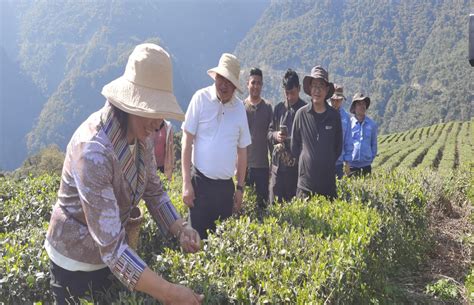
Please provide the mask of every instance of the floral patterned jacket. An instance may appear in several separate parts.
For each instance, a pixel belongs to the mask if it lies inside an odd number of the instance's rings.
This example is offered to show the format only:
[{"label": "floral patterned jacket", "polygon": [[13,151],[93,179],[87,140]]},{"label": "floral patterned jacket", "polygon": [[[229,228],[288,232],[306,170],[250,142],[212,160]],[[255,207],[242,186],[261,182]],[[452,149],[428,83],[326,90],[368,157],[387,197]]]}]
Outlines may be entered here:
[{"label": "floral patterned jacket", "polygon": [[156,174],[156,166],[153,155],[153,138],[145,143],[137,142],[132,152],[124,134],[107,101],[105,107],[90,116],[76,131],[68,144],[57,201],[54,206],[46,238],[45,246],[51,260],[61,267],[73,271],[91,271],[108,266],[114,275],[118,277],[129,289],[133,290],[146,265],[128,245],[125,226],[130,218],[130,212],[143,198],[149,211],[163,234],[169,234],[169,228],[180,217],[163,188],[161,182]]}]

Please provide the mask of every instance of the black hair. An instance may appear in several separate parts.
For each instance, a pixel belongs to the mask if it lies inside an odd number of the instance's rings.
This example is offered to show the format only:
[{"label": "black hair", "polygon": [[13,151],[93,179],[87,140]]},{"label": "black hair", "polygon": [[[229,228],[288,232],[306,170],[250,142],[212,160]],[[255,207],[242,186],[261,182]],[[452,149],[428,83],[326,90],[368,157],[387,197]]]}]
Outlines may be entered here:
[{"label": "black hair", "polygon": [[294,70],[290,69],[288,69],[285,74],[282,83],[282,85],[285,90],[291,90],[296,87],[299,87],[300,85],[298,74]]},{"label": "black hair", "polygon": [[263,74],[261,70],[261,69],[255,67],[251,69],[249,73],[249,76],[261,76],[259,77],[263,78]]},{"label": "black hair", "polygon": [[129,114],[115,106],[116,105],[111,104],[112,109],[115,117],[118,121],[120,125],[121,129],[127,131],[128,121]]}]

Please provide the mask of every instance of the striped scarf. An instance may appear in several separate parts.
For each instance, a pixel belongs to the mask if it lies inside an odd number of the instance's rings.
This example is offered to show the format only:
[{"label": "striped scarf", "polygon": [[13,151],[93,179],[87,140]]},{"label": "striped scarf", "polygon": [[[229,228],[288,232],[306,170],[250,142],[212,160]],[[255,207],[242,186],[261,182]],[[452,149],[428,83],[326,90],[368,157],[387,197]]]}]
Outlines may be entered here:
[{"label": "striped scarf", "polygon": [[102,115],[102,122],[101,127],[111,142],[114,148],[114,151],[120,163],[122,172],[131,189],[132,206],[135,206],[139,201],[144,192],[145,186],[144,145],[141,141],[137,141],[136,154],[135,156],[131,151],[126,136],[126,132],[121,128],[120,124],[115,116],[111,106],[108,105]]}]

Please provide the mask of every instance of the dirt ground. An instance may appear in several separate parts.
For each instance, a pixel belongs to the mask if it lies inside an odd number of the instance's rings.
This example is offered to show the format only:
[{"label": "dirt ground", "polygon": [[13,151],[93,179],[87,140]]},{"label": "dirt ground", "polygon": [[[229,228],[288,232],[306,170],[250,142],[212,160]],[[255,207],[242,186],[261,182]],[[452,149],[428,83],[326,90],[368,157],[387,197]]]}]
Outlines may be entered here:
[{"label": "dirt ground", "polygon": [[[414,304],[472,304],[474,300],[470,300],[464,285],[465,278],[472,267],[472,260],[473,256],[472,247],[474,243],[473,228],[471,217],[472,206],[468,201],[461,206],[454,206],[448,200],[444,203],[436,208],[431,207],[429,212],[430,216],[429,231],[431,232],[434,244],[427,258],[421,268],[409,277],[403,280],[403,285],[407,294]],[[461,295],[457,301],[453,302],[447,302],[426,293],[426,286],[441,279],[447,279],[456,284]]]}]

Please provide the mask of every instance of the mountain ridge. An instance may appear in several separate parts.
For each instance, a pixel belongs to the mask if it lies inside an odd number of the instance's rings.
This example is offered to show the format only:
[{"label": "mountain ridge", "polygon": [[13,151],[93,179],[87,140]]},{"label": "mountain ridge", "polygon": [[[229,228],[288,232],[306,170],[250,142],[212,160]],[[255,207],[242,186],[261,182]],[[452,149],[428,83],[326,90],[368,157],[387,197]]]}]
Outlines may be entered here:
[{"label": "mountain ridge", "polygon": [[[275,104],[285,99],[280,82],[287,68],[294,68],[302,78],[314,65],[320,64],[329,70],[330,80],[344,85],[347,99],[343,106],[348,109],[353,93],[361,90],[372,98],[369,114],[379,123],[381,133],[397,132],[452,120],[468,120],[473,116],[474,90],[468,79],[474,79],[473,70],[467,64],[467,26],[469,2],[465,0],[455,2],[435,0],[419,2],[353,0],[315,1],[306,0],[248,1],[234,2],[230,0],[185,1],[147,0],[135,4],[122,0],[85,3],[69,0],[60,2],[2,1],[2,22],[0,47],[4,48],[8,58],[19,66],[2,66],[2,75],[22,75],[31,81],[25,85],[7,85],[1,78],[2,91],[33,93],[34,106],[43,110],[25,114],[34,125],[28,130],[5,127],[0,134],[0,143],[14,142],[12,150],[22,156],[54,143],[64,150],[72,133],[87,116],[101,107],[105,100],[100,94],[102,86],[121,75],[128,56],[135,45],[147,41],[158,42],[172,55],[175,93],[184,111],[194,91],[212,83],[205,71],[216,65],[222,52],[231,52],[238,56],[242,65],[241,83],[245,85],[249,68],[258,65],[264,72],[263,98]],[[0,150],[0,167],[11,169],[13,165],[2,162],[13,155]],[[2,110],[11,98],[18,106],[22,100],[13,95],[7,98],[3,95],[0,104]],[[23,159],[12,162],[18,166]],[[300,96],[308,101],[303,91]]]},{"label": "mountain ridge", "polygon": [[[159,43],[170,53],[173,62],[175,94],[184,111],[195,90],[212,82],[206,71],[217,64],[220,54],[224,52],[231,52],[256,20],[268,1],[264,0],[253,4],[253,11],[248,11],[247,7],[250,1],[235,2],[230,0],[188,2],[160,0],[146,0],[136,3],[120,0],[85,3],[69,0],[58,2],[2,1],[2,22],[0,46],[6,46],[11,51],[15,49],[12,45],[17,44],[15,58],[24,74],[32,79],[35,89],[43,93],[35,97],[37,104],[43,107],[31,129],[18,136],[13,128],[1,133],[1,143],[14,137],[27,138],[27,149],[22,146],[15,147],[24,154],[35,152],[53,143],[64,149],[72,133],[87,116],[101,107],[106,100],[99,93],[103,85],[122,75],[129,54],[137,44],[145,42]],[[7,36],[9,29],[19,29],[16,37]],[[0,167],[12,169],[12,165],[0,162]],[[2,74],[11,73],[2,67]],[[0,102],[1,107],[7,102],[3,98]],[[15,160],[16,167],[23,160]],[[3,151],[0,160],[11,156],[3,156]],[[4,16],[14,16],[8,20]]]},{"label": "mountain ridge", "polygon": [[[299,72],[301,78],[310,71],[312,66],[319,64],[329,70],[330,80],[344,85],[347,101],[344,106],[348,108],[353,94],[360,90],[371,97],[372,103],[368,113],[379,123],[382,133],[401,131],[451,120],[469,120],[474,114],[473,87],[468,81],[474,79],[474,73],[467,60],[468,1],[429,1],[425,2],[373,1],[289,1],[273,1],[255,26],[235,50],[247,67],[258,65],[265,67],[270,73],[270,81],[265,84],[264,95],[275,103],[284,99],[279,84],[286,68],[292,68]],[[450,107],[446,107],[446,101],[452,101]],[[443,90],[439,92],[440,85]]]}]

